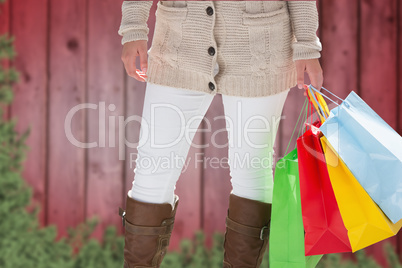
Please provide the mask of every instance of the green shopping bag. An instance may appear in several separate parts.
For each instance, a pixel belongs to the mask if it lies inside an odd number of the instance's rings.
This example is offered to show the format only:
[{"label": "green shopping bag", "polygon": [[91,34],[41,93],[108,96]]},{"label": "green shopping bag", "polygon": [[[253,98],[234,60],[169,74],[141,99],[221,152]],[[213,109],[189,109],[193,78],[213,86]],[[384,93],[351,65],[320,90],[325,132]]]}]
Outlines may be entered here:
[{"label": "green shopping bag", "polygon": [[269,260],[270,268],[314,268],[317,264],[323,255],[305,256],[304,239],[304,230],[302,217],[299,178],[297,154],[296,148],[277,162],[275,170],[273,194],[269,243]]}]

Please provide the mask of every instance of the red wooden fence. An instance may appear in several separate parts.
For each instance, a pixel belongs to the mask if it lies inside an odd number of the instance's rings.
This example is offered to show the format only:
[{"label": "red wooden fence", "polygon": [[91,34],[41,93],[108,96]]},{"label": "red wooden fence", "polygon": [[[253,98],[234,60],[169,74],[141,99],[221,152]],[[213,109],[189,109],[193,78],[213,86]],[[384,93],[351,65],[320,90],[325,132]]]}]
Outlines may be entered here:
[{"label": "red wooden fence", "polygon": [[[124,133],[130,143],[138,142],[140,125],[138,121],[130,121],[124,130],[117,128],[120,116],[141,115],[145,84],[127,77],[120,60],[121,44],[117,32],[121,17],[121,1],[107,0],[9,0],[6,4],[0,5],[0,33],[9,32],[16,37],[15,43],[18,56],[14,64],[21,73],[21,81],[15,87],[15,99],[5,117],[18,117],[18,129],[22,131],[32,125],[31,134],[27,142],[30,148],[23,176],[34,189],[34,203],[40,205],[42,209],[39,215],[40,225],[57,224],[60,237],[66,235],[67,228],[83,222],[85,218],[97,215],[102,219],[94,234],[99,240],[105,227],[113,223],[122,234],[121,221],[116,209],[124,204],[126,193],[131,187],[136,149],[126,147],[124,160],[119,160],[118,136]],[[402,6],[398,0],[327,0],[319,2],[320,24],[319,35],[323,44],[323,51],[321,61],[324,72],[324,85],[343,98],[353,89],[386,121],[402,134],[401,98],[402,72]],[[215,231],[223,231],[230,190],[229,168],[205,169],[193,162],[200,153],[205,157],[227,157],[227,147],[219,149],[210,146],[204,149],[191,148],[189,168],[181,175],[176,192],[183,201],[178,212],[171,248],[177,248],[180,239],[192,236],[195,230],[204,229],[209,235]],[[277,156],[282,156],[305,96],[295,88],[290,92],[284,110],[276,147]],[[64,129],[65,119],[70,109],[82,103],[96,104],[96,109],[84,109],[75,114],[72,121],[72,134],[79,142],[97,142],[97,147],[85,149],[74,146],[67,138]],[[212,120],[215,116],[223,115],[222,99],[217,95],[206,115],[214,131],[225,128],[224,120]],[[386,266],[380,243],[366,249]],[[211,132],[198,132],[194,139],[194,144],[209,143],[211,139]],[[149,18],[150,33],[149,46],[151,45],[155,18],[156,0]],[[388,239],[402,253],[402,235]],[[226,144],[226,131],[214,137],[220,144]],[[98,113],[103,106],[105,110],[104,118]]]}]

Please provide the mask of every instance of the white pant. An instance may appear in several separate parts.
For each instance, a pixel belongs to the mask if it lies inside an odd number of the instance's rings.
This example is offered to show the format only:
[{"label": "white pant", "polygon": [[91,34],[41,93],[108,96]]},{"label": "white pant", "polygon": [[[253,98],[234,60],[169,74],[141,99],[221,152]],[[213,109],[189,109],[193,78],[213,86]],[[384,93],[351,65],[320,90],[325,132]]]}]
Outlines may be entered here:
[{"label": "white pant", "polygon": [[[183,169],[194,135],[211,103],[214,96],[206,93],[148,83],[146,87],[137,157],[133,184],[132,188],[128,193],[131,197],[137,200],[150,203],[173,203],[175,186]],[[264,97],[242,97],[222,95],[226,125],[228,133],[228,159],[225,163],[229,163],[232,188],[232,193],[238,196],[267,203],[272,203],[273,177],[272,167],[273,153],[273,147],[284,103],[289,90],[275,95]],[[204,143],[214,146],[213,139]],[[221,164],[216,162],[223,159],[216,159],[214,167]],[[206,125],[208,130],[208,120]],[[206,168],[210,168],[207,164]]]}]

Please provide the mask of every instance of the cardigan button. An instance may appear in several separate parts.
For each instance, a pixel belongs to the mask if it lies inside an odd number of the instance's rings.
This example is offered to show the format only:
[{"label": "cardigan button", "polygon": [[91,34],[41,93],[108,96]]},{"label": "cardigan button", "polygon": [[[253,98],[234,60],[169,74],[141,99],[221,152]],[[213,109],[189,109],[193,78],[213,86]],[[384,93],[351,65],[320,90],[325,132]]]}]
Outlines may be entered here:
[{"label": "cardigan button", "polygon": [[209,82],[209,86],[210,90],[214,90],[215,89],[215,85],[211,82]]},{"label": "cardigan button", "polygon": [[214,47],[209,47],[208,51],[209,55],[213,56],[215,53],[215,51]]},{"label": "cardigan button", "polygon": [[212,7],[210,6],[208,6],[206,10],[207,14],[210,16],[212,16],[214,12]]}]

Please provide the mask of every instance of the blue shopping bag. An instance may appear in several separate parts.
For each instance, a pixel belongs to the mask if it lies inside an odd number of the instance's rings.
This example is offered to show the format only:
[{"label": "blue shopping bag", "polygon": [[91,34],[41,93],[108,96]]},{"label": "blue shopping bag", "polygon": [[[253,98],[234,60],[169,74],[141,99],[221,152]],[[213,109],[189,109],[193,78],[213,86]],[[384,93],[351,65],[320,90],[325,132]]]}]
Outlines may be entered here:
[{"label": "blue shopping bag", "polygon": [[[320,128],[322,132],[338,154],[362,186],[370,196],[378,205],[393,223],[395,223],[402,219],[402,137],[394,130],[354,92],[352,91],[342,103],[330,111],[330,114]],[[315,92],[319,91],[313,88]],[[323,93],[319,93],[326,97]]]}]

